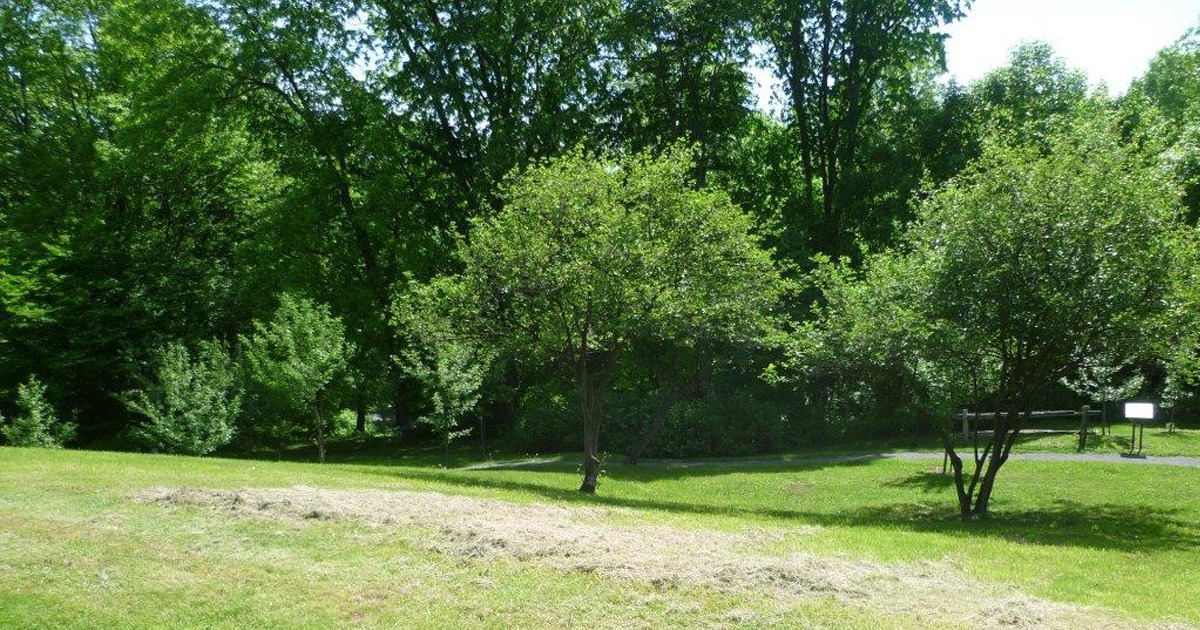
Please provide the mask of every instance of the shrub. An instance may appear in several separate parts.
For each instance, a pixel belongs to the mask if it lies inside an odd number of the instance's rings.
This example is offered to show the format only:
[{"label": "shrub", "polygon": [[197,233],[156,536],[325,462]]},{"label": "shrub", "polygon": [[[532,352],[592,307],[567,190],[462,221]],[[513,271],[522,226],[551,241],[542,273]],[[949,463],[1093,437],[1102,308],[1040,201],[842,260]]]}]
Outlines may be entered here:
[{"label": "shrub", "polygon": [[240,396],[235,384],[235,372],[232,362],[222,348],[216,344],[204,344],[194,357],[182,343],[173,343],[158,351],[155,377],[141,389],[130,392],[123,400],[129,410],[145,417],[146,421],[134,429],[135,437],[153,451],[191,455],[205,455],[228,443],[233,438],[235,422],[240,409]]},{"label": "shrub", "polygon": [[10,423],[0,429],[7,443],[12,446],[52,448],[61,448],[63,444],[74,437],[76,430],[76,424],[59,420],[53,408],[46,399],[46,386],[32,375],[28,381],[18,387],[17,404],[21,411]]}]

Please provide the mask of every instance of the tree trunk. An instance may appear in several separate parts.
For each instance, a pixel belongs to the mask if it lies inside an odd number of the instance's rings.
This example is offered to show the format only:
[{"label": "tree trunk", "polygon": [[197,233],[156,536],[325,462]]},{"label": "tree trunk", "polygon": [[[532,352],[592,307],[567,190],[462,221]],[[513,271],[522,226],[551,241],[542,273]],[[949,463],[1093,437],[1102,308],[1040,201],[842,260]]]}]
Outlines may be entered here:
[{"label": "tree trunk", "polygon": [[479,422],[482,456],[484,460],[488,460],[488,455],[486,427],[486,415],[481,413]]},{"label": "tree trunk", "polygon": [[954,473],[954,479],[960,515],[964,519],[988,516],[990,500],[999,470],[1007,461],[1020,431],[1019,419],[1015,411],[1003,416],[997,414],[993,427],[993,436],[981,453],[978,447],[978,432],[974,433],[975,446],[973,459],[974,467],[969,484],[965,478],[963,461],[954,448],[950,433],[944,430],[942,434],[943,444]]},{"label": "tree trunk", "polygon": [[1014,414],[1010,413],[1009,417],[998,423],[993,436],[987,461],[987,468],[980,482],[978,493],[972,513],[977,517],[986,517],[989,512],[990,499],[996,478],[1000,469],[1007,461],[1012,448],[1019,434],[1019,428],[1013,420]]},{"label": "tree trunk", "polygon": [[665,424],[671,410],[680,396],[674,388],[667,387],[662,393],[653,415],[651,422],[642,435],[631,447],[625,461],[625,466],[636,466],[639,459],[657,434]]},{"label": "tree trunk", "polygon": [[943,431],[942,437],[946,455],[950,461],[952,466],[957,497],[961,516],[965,519],[971,518],[971,497],[967,492],[963,475],[963,463],[961,458],[954,449],[951,436],[948,431]]},{"label": "tree trunk", "polygon": [[598,485],[599,467],[599,433],[603,418],[603,396],[606,383],[603,375],[594,374],[590,371],[588,363],[585,359],[581,365],[579,371],[581,398],[581,407],[584,423],[584,449],[583,460],[584,480],[579,489],[580,493],[594,494]]},{"label": "tree trunk", "polygon": [[322,420],[319,402],[314,409],[314,415],[316,424],[317,440],[319,463],[324,463],[326,450],[324,425]]},{"label": "tree trunk", "polygon": [[359,394],[356,401],[356,424],[355,431],[360,434],[366,433],[366,407],[363,396]]}]

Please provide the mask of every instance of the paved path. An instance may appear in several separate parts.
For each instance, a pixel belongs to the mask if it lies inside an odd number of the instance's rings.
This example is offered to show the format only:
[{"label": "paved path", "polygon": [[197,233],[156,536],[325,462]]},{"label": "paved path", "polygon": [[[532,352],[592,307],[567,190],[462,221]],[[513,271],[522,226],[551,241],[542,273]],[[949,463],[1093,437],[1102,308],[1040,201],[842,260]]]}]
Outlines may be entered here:
[{"label": "paved path", "polygon": [[[670,468],[691,468],[718,465],[747,467],[854,463],[885,459],[894,459],[907,461],[942,460],[944,456],[942,452],[889,452],[822,456],[800,457],[785,459],[774,458],[756,459],[709,459],[685,461],[661,460],[642,460],[638,466]],[[1173,456],[1148,456],[1130,457],[1117,454],[1082,453],[1012,453],[1009,461],[1094,462],[1141,465],[1158,465],[1200,468],[1200,458]],[[463,467],[469,470],[481,470],[530,467],[569,462],[561,458],[530,458],[526,459],[478,463]],[[616,461],[605,465],[620,464]]]}]

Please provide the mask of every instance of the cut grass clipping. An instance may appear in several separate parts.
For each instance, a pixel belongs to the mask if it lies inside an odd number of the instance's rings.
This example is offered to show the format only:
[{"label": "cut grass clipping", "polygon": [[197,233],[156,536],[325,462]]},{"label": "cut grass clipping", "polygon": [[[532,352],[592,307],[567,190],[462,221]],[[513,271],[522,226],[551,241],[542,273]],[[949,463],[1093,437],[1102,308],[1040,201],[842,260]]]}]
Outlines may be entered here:
[{"label": "cut grass clipping", "polygon": [[194,489],[156,489],[137,494],[136,499],[170,505],[201,505],[243,516],[304,520],[315,519],[358,520],[384,527],[417,527],[438,532],[427,540],[428,549],[463,559],[503,558],[535,562],[558,571],[596,573],[605,577],[632,580],[660,587],[700,587],[731,591],[769,591],[774,597],[827,597],[887,614],[908,616],[929,624],[947,623],[974,627],[1122,627],[1119,621],[1082,607],[1053,603],[1026,595],[1010,587],[976,583],[947,566],[932,562],[910,567],[795,553],[780,557],[756,553],[754,549],[778,535],[766,530],[738,534],[682,530],[666,526],[615,526],[601,521],[611,510],[538,504],[518,504],[425,492],[342,490],[295,487],[225,491]]}]

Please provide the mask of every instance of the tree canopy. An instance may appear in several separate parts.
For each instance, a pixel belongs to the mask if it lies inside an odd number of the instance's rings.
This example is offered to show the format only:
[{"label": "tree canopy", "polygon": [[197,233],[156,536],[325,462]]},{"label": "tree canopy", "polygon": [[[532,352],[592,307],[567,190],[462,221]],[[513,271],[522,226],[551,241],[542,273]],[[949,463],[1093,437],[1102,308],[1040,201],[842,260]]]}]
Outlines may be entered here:
[{"label": "tree canopy", "polygon": [[640,344],[661,338],[692,345],[704,337],[750,341],[767,331],[783,286],[769,252],[761,247],[749,216],[735,207],[723,191],[694,187],[690,175],[693,165],[691,154],[676,149],[657,159],[642,153],[616,163],[575,153],[534,167],[509,181],[504,210],[474,224],[471,241],[461,248],[464,272],[452,290],[462,301],[468,330],[499,341],[516,357],[557,362],[572,375],[580,391],[584,432],[584,492],[594,492],[598,477],[599,432],[604,416],[604,399],[622,356]]}]

